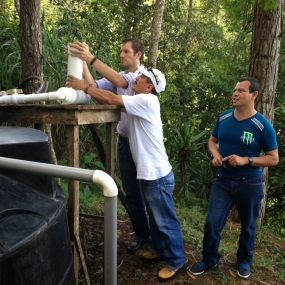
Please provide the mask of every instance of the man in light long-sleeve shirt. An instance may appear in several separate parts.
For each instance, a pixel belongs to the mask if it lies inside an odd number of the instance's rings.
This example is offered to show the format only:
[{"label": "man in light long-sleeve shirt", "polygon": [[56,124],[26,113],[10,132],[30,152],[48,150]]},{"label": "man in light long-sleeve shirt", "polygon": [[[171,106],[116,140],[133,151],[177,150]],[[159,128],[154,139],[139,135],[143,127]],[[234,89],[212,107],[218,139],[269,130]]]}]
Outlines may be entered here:
[{"label": "man in light long-sleeve shirt", "polygon": [[[90,53],[88,44],[79,42],[70,44],[70,48],[71,55],[76,56],[84,60],[84,67],[83,71],[84,79],[87,84],[85,94],[91,86],[104,90],[115,92],[119,95],[126,95],[133,96],[136,92],[132,88],[137,76],[141,74],[138,69],[138,67],[143,59],[144,53],[144,46],[138,39],[132,38],[127,38],[122,41],[120,52],[120,56],[122,65],[126,70],[118,72],[109,67],[96,57]],[[130,149],[129,141],[128,114],[125,112],[121,112],[121,119],[118,123],[117,130],[119,134],[118,145],[118,158],[120,171],[123,187],[125,194],[125,202],[130,212],[130,217],[135,234],[134,238],[128,246],[127,249],[129,253],[133,253],[142,247],[144,243],[150,240],[150,234],[149,223],[141,191],[140,192],[139,182],[136,178],[137,174],[136,169]],[[99,80],[94,80],[88,69],[87,63],[89,64],[101,74],[103,78]]]}]

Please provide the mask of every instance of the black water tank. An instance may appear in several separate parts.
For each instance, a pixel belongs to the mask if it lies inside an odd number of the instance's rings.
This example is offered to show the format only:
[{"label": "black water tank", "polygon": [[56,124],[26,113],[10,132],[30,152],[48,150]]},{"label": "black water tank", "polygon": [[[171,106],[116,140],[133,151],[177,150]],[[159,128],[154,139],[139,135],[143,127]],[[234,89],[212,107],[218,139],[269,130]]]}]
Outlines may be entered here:
[{"label": "black water tank", "polygon": [[[75,280],[71,249],[65,207],[65,199],[62,189],[55,183],[53,178],[49,177],[27,174],[0,169],[0,285],[75,285]],[[0,156],[46,163],[51,163],[49,144],[47,134],[31,128],[9,127],[0,127]]]}]

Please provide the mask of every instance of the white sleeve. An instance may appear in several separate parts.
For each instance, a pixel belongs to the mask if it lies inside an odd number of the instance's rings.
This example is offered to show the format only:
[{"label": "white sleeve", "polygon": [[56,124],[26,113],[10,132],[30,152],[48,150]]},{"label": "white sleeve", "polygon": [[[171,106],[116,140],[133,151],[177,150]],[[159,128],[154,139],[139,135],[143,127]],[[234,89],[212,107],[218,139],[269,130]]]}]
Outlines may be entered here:
[{"label": "white sleeve", "polygon": [[149,105],[150,97],[155,95],[147,94],[138,94],[140,95],[130,96],[122,95],[122,99],[124,103],[126,110],[128,114],[140,117],[144,117],[144,115],[147,115],[146,109],[147,110]]}]

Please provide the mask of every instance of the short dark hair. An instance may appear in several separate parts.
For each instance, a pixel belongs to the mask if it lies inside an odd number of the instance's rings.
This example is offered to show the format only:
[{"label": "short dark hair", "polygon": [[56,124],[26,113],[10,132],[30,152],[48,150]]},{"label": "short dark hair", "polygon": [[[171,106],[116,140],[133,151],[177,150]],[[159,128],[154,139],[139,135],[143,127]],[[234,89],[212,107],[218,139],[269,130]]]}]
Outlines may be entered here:
[{"label": "short dark hair", "polygon": [[260,84],[257,79],[250,77],[245,77],[247,78],[242,78],[237,82],[247,81],[251,82],[250,83],[249,89],[250,93],[257,91],[259,96],[260,91]]},{"label": "short dark hair", "polygon": [[123,40],[122,40],[121,44],[128,43],[126,42],[131,42],[132,44],[132,49],[134,50],[134,54],[135,53],[141,52],[140,63],[143,61],[145,50],[143,43],[138,39],[136,38],[127,38]]}]

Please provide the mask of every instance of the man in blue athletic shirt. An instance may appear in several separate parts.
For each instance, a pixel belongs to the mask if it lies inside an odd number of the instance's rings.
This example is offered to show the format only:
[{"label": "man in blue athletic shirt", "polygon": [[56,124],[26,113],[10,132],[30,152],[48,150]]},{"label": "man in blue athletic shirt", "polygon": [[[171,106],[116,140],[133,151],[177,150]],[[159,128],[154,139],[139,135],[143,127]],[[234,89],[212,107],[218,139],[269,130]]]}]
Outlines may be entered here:
[{"label": "man in blue athletic shirt", "polygon": [[221,232],[224,227],[231,208],[235,204],[238,212],[241,224],[241,231],[238,245],[237,256],[238,269],[237,274],[242,278],[248,278],[250,275],[250,265],[252,261],[255,237],[256,233],[256,220],[259,214],[260,202],[263,197],[262,180],[262,168],[276,165],[279,160],[277,145],[276,134],[270,122],[261,114],[255,110],[255,100],[259,94],[260,86],[258,81],[253,78],[242,78],[236,85],[232,98],[234,109],[228,110],[221,113],[216,122],[207,146],[213,157],[212,164],[218,168],[217,174],[214,180],[209,201],[208,212],[204,229],[202,260],[196,263],[187,269],[190,274],[199,275],[205,271],[216,266],[222,256],[218,252],[221,236]]}]

